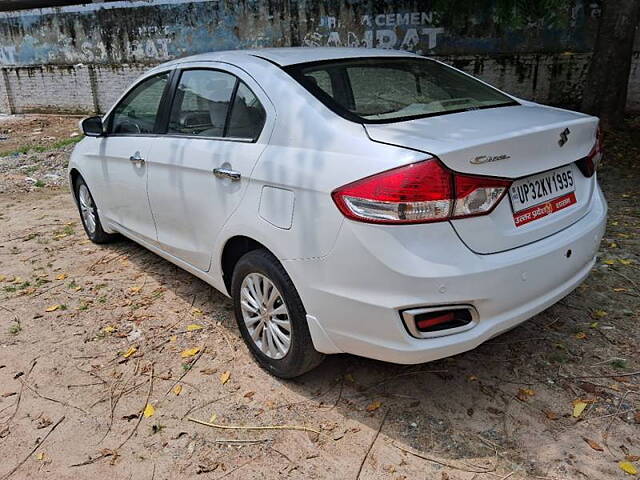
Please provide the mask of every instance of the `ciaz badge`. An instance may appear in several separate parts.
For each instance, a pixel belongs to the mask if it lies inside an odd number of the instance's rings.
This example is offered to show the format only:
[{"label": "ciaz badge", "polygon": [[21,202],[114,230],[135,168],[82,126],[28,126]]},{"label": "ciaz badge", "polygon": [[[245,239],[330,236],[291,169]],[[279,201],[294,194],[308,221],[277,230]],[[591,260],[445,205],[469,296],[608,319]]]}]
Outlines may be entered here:
[{"label": "ciaz badge", "polygon": [[493,156],[478,156],[471,160],[470,161],[471,164],[483,164],[488,163],[495,162],[512,158],[508,155],[504,154],[501,155]]}]

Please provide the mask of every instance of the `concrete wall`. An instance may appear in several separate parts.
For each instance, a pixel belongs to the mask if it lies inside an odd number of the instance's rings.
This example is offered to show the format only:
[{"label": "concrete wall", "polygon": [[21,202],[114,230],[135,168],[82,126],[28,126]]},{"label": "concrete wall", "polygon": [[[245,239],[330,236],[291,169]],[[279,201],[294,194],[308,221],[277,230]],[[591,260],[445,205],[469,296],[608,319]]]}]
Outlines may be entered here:
[{"label": "concrete wall", "polygon": [[[597,27],[599,4],[594,0],[403,0],[398,1],[364,0],[134,0],[4,12],[0,12],[0,111],[28,112],[43,111],[89,112],[106,110],[130,82],[149,66],[177,57],[213,50],[297,45],[316,46],[358,46],[405,49],[440,58],[518,96],[548,103],[574,105],[578,103]],[[640,60],[636,54],[630,83],[629,108],[640,109]]]}]

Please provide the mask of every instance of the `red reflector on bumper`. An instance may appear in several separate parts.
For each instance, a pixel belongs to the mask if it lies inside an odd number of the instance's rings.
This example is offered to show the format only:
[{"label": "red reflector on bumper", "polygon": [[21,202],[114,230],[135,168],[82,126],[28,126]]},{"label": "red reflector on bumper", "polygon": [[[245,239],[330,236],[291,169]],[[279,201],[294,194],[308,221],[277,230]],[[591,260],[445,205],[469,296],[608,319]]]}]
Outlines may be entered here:
[{"label": "red reflector on bumper", "polygon": [[448,312],[441,315],[425,319],[417,320],[416,325],[418,329],[423,330],[434,327],[441,324],[453,321],[455,318],[454,312]]}]

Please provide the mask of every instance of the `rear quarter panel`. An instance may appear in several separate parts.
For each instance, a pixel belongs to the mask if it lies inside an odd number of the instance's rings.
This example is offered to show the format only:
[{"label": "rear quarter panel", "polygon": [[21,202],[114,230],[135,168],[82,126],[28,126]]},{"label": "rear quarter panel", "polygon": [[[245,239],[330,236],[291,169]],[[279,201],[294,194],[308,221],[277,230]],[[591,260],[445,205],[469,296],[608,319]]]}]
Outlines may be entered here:
[{"label": "rear quarter panel", "polygon": [[[260,82],[276,109],[276,122],[269,144],[258,161],[251,175],[247,192],[240,206],[226,224],[216,243],[217,267],[220,268],[220,258],[225,244],[232,236],[245,235],[263,244],[282,260],[320,258],[330,252],[344,219],[331,198],[331,192],[338,187],[364,177],[401,165],[425,159],[427,155],[400,147],[385,145],[371,141],[362,125],[347,121],[333,113],[281,69],[265,61],[264,64],[247,71]],[[293,199],[291,228],[280,228],[259,215],[264,185],[292,191],[293,195],[282,197]]]}]

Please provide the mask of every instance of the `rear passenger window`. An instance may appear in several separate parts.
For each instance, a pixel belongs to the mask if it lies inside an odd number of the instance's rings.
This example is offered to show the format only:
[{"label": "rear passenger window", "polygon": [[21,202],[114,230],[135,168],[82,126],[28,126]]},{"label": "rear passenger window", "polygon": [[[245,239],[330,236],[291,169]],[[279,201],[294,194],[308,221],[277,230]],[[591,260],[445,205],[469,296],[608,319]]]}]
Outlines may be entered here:
[{"label": "rear passenger window", "polygon": [[228,110],[236,80],[235,76],[223,72],[211,70],[187,70],[182,73],[175,95],[169,122],[168,133],[181,134],[193,136],[218,137],[223,137]]},{"label": "rear passenger window", "polygon": [[242,82],[240,82],[236,94],[226,134],[227,137],[247,139],[255,140],[259,136],[265,121],[266,114],[263,107],[257,98],[249,88]]}]

